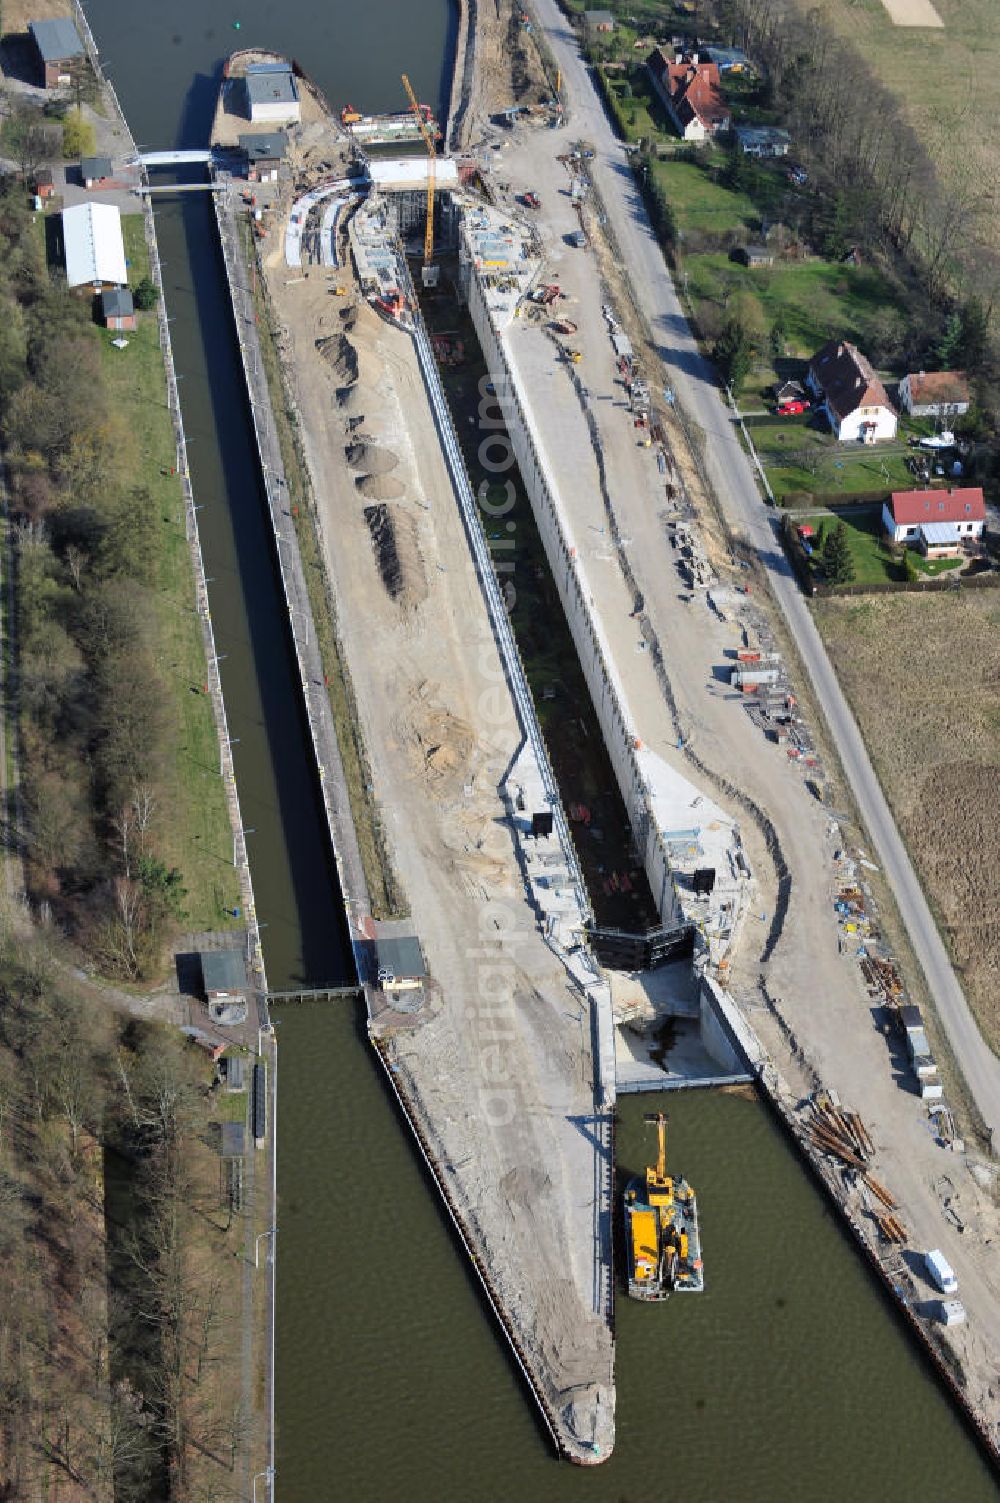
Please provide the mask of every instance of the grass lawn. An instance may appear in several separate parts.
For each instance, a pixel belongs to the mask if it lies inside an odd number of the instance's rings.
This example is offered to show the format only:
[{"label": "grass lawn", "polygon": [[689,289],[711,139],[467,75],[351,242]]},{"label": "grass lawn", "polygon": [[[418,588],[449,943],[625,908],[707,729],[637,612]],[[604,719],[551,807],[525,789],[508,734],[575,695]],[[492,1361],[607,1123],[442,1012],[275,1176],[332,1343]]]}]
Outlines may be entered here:
[{"label": "grass lawn", "polygon": [[[723,234],[741,227],[751,230],[758,229],[760,216],[749,197],[743,193],[734,191],[717,182],[701,164],[680,159],[668,159],[652,162],[652,172],[655,180],[670,201],[680,233],[707,232]],[[761,276],[728,262],[723,254],[720,261],[747,276],[752,286]],[[685,258],[685,266],[694,282],[693,264],[712,258],[699,256]],[[714,159],[706,154],[706,162]]]},{"label": "grass lawn", "polygon": [[[745,423],[761,456],[797,454],[802,451],[820,451],[833,449],[837,442],[824,419],[807,413],[800,416],[748,417]],[[741,399],[741,407],[746,405],[745,392]]]},{"label": "grass lawn", "polygon": [[[155,311],[139,315],[139,329],[127,335],[127,349],[115,349],[112,331],[98,330],[106,372],[110,404],[125,415],[135,436],[138,465],[135,483],[149,490],[156,509],[156,585],[158,658],[172,702],[170,721],[177,729],[160,788],[157,845],[164,860],[184,873],[186,923],[193,929],[218,929],[234,923],[225,910],[240,904],[239,886],[232,864],[232,834],[219,771],[218,742],[210,698],[200,691],[206,676],[204,649],[194,604],[194,584],[179,482],[169,474],[176,461],[172,422],[166,404],[164,372]],[[142,213],[121,218],[130,283],[133,287],[149,272]]]},{"label": "grass lawn", "polygon": [[813,459],[793,459],[785,464],[766,462],[765,466],[770,483],[779,501],[789,493],[803,493],[814,496],[837,494],[845,496],[874,493],[885,494],[893,490],[912,489],[915,482],[906,467],[904,451],[886,452],[867,448],[846,452],[838,445]]},{"label": "grass lawn", "polygon": [[[945,30],[895,27],[880,0],[825,0],[822,15],[853,44],[878,77],[895,93],[903,113],[937,163],[946,184],[953,179],[963,186],[995,183],[1000,162],[1000,134],[984,123],[996,120],[1000,109],[1000,9],[995,0],[933,0]],[[986,210],[983,229],[994,246],[1000,244],[1000,219],[994,195]],[[795,0],[799,8],[808,15],[813,9],[815,0]]]},{"label": "grass lawn", "polygon": [[[717,304],[720,308],[734,292],[749,291],[761,302],[768,325],[781,316],[787,354],[805,359],[810,357],[835,334],[865,347],[874,324],[888,310],[904,311],[891,285],[875,268],[847,266],[814,258],[799,262],[786,262],[753,271],[729,259],[726,251],[685,257],[683,270],[687,274],[689,294],[695,299]],[[734,228],[745,221],[747,199],[710,183],[716,195],[723,194],[730,199],[731,224]],[[726,227],[720,204],[719,230]],[[688,170],[700,174],[700,168],[688,166]]]},{"label": "grass lawn", "polygon": [[801,519],[812,526],[816,537],[831,532],[841,520],[846,527],[849,546],[855,570],[854,583],[860,584],[902,580],[906,577],[903,567],[894,557],[883,536],[880,523],[880,508],[874,507],[861,511],[835,516],[820,514]]},{"label": "grass lawn", "polygon": [[945,558],[934,560],[926,559],[915,550],[911,550],[912,561],[920,574],[930,577],[934,577],[961,567],[963,560],[959,558]]}]

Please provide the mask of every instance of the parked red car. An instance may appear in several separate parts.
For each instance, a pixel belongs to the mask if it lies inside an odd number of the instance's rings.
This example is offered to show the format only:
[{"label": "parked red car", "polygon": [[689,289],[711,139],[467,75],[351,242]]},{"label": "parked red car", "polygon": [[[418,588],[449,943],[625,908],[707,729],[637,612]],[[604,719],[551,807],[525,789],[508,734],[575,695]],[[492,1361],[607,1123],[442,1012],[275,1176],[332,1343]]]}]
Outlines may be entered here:
[{"label": "parked red car", "polygon": [[782,402],[777,406],[776,411],[778,415],[799,415],[809,410],[811,405],[808,400],[798,399]]}]

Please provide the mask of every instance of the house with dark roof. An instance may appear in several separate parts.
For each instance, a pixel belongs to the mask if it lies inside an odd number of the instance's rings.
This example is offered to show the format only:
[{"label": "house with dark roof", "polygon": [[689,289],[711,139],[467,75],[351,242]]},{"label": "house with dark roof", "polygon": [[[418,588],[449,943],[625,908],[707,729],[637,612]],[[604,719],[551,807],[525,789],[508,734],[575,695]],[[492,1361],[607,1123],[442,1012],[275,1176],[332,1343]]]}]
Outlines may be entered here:
[{"label": "house with dark roof", "polygon": [[949,418],[967,413],[970,405],[970,393],[968,381],[964,372],[929,372],[908,373],[899,384],[899,402],[910,415],[915,417],[926,416]]},{"label": "house with dark roof", "polygon": [[65,17],[54,19],[28,22],[28,29],[38,61],[45,88],[53,88],[71,84],[85,62],[85,49],[72,20]]},{"label": "house with dark roof", "polygon": [[729,129],[731,124],[731,112],[721,92],[719,67],[716,63],[699,60],[699,55],[675,53],[665,48],[657,48],[647,59],[646,66],[655,90],[662,101],[678,133],[687,141],[703,142]]},{"label": "house with dark roof", "polygon": [[917,490],[892,493],[890,500],[883,505],[882,520],[885,532],[892,542],[922,547],[926,552],[927,546],[944,546],[949,542],[960,544],[979,539],[982,534],[986,516],[983,490],[979,486],[946,490]]},{"label": "house with dark roof", "polygon": [[585,26],[588,31],[608,34],[613,32],[615,28],[615,21],[612,12],[605,10],[589,10],[584,13]]},{"label": "house with dark roof", "polygon": [[845,341],[830,341],[812,358],[806,381],[826,412],[831,429],[839,440],[871,443],[896,437],[897,415],[879,378],[867,358],[853,345]]}]

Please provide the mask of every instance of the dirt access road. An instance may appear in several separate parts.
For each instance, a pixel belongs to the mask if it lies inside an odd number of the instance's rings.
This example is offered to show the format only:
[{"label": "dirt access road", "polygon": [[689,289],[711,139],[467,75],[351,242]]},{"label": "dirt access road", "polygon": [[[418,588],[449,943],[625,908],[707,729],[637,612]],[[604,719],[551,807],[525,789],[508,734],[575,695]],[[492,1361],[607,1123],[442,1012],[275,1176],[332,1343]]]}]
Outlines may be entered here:
[{"label": "dirt access road", "polygon": [[966,1085],[995,1143],[1000,1141],[1000,1063],[983,1040],[958,981],[848,705],[810,613],[780,545],[776,519],[761,502],[750,463],[724,405],[711,367],[699,352],[635,184],[627,155],[612,129],[579,52],[576,36],[554,0],[533,0],[536,15],[562,70],[564,99],[570,109],[573,135],[591,141],[596,155],[590,166],[630,273],[635,294],[684,410],[703,435],[707,471],[730,529],[756,552],[767,572],[770,588],[786,619],[804,663],[859,810],[887,878]]}]

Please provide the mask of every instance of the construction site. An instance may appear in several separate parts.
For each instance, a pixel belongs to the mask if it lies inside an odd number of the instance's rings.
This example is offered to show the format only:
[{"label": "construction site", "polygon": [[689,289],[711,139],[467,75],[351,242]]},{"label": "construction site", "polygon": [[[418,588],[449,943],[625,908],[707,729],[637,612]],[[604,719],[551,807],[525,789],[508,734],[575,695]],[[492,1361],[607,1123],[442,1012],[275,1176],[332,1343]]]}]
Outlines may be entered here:
[{"label": "construction site", "polygon": [[[613,1117],[617,1093],[758,1080],[943,1371],[955,1374],[986,1444],[994,1442],[1000,1294],[988,1250],[999,1225],[992,1163],[964,1143],[932,1028],[911,999],[879,916],[878,872],[837,804],[836,785],[748,560],[728,546],[672,421],[672,400],[637,325],[588,172],[588,147],[552,111],[528,112],[450,155],[404,79],[421,152],[390,157],[405,128],[367,116],[363,140],[313,93],[286,123],[274,180],[253,184],[226,158],[221,213],[249,218],[287,390],[311,479],[315,517],[387,851],[427,968],[402,1001],[390,975],[367,977],[371,1037],[561,1453],[587,1465],[606,1459],[614,1445]],[[921,1277],[918,1250],[939,1247],[960,1281],[962,1318],[944,1318]],[[234,146],[223,96],[213,146]],[[358,934],[385,915],[351,912]]]}]

